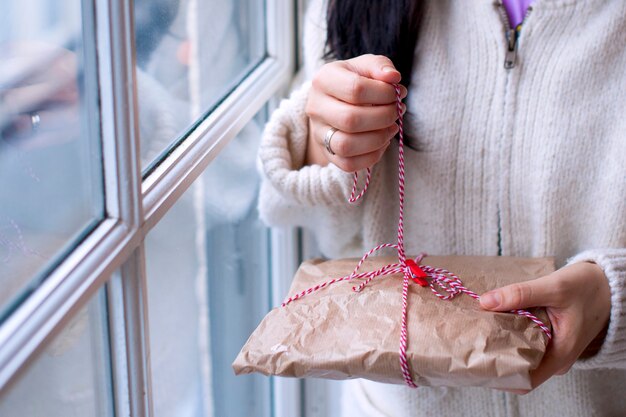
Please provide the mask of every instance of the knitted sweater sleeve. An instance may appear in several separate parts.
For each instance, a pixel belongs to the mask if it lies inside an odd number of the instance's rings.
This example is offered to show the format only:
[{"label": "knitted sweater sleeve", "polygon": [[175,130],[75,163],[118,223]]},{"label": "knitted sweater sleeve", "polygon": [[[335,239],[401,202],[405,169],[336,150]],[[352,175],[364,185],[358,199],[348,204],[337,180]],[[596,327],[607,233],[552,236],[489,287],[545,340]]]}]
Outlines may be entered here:
[{"label": "knitted sweater sleeve", "polygon": [[308,91],[310,87],[308,82],[286,99],[272,115],[264,131],[259,152],[259,166],[262,176],[262,181],[259,199],[259,211],[262,220],[273,226],[301,226],[314,231],[323,254],[335,256],[352,256],[360,250],[359,224],[363,216],[361,204],[351,205],[347,202],[353,182],[352,174],[343,171],[331,164],[323,167],[318,165],[304,166],[308,135],[308,119],[304,111]]},{"label": "knitted sweater sleeve", "polygon": [[609,282],[611,293],[611,310],[609,326],[604,342],[599,352],[592,357],[580,360],[575,364],[575,368],[580,369],[609,368],[617,368],[626,369],[626,247],[617,249],[589,250],[581,253],[569,260],[569,264],[579,262],[594,262],[602,268]]}]

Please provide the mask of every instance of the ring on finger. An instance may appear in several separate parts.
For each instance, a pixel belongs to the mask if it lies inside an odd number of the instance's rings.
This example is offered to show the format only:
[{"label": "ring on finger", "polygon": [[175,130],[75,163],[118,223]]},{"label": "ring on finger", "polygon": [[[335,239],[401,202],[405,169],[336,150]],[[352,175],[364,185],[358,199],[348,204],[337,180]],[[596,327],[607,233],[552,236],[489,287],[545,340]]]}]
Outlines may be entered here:
[{"label": "ring on finger", "polygon": [[324,146],[327,152],[332,155],[335,155],[335,152],[332,150],[331,145],[331,141],[334,134],[334,133],[338,131],[339,130],[333,127],[330,127],[326,133],[324,139]]}]

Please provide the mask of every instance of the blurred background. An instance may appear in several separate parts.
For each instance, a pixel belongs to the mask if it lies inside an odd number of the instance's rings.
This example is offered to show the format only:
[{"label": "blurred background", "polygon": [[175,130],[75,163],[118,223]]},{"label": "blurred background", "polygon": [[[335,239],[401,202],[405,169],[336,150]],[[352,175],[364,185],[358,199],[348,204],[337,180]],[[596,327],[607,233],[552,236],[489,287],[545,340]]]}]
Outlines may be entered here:
[{"label": "blurred background", "polygon": [[[99,15],[109,2],[70,0],[0,0],[0,324],[18,317],[22,304],[38,295],[50,275],[59,271],[66,259],[79,253],[82,245],[109,217],[107,189],[110,172],[108,132],[112,123],[103,104],[112,92],[103,89],[103,62],[112,59],[97,48],[111,29],[101,26]],[[145,286],[147,363],[152,414],[161,417],[224,416],[279,416],[273,379],[257,376],[234,377],[230,364],[250,333],[272,305],[272,240],[269,231],[257,220],[256,201],[259,179],[255,164],[262,127],[279,92],[276,88],[274,97],[264,103],[208,165],[148,232],[141,245],[144,255],[142,271]],[[134,65],[135,89],[130,93],[136,101],[136,124],[141,177],[146,181],[209,117],[218,117],[226,100],[269,58],[268,11],[282,2],[257,0],[137,0],[131,3],[134,26]],[[126,366],[115,357],[111,312],[116,307],[108,282],[122,273],[116,271],[81,304],[23,366],[0,389],[0,417],[118,416],[124,388],[115,380],[116,368]],[[281,75],[283,88],[290,82],[290,76]],[[290,15],[292,29],[298,14]],[[286,34],[296,39],[296,31]]]}]

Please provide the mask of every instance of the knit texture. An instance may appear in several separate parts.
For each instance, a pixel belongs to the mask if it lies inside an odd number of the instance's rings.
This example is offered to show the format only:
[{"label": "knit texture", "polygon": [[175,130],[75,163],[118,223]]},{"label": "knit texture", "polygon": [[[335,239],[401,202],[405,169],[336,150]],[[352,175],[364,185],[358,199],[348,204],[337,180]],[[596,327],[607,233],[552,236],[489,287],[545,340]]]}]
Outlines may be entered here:
[{"label": "knit texture", "polygon": [[[521,32],[516,67],[504,70],[506,47],[503,22],[496,5],[489,1],[426,0],[405,118],[406,130],[416,151],[406,151],[405,245],[408,253],[531,256],[554,256],[560,267],[568,262],[595,261],[603,270],[610,284],[612,308],[608,333],[599,354],[581,361],[565,376],[553,378],[531,393],[522,397],[480,389],[421,388],[416,390],[361,381],[348,383],[348,416],[504,415],[509,416],[601,416],[626,415],[626,277],[626,59],[626,3],[622,0],[537,0]],[[309,124],[304,110],[309,84],[304,85],[276,111],[267,126],[259,156],[264,178],[259,205],[262,218],[272,225],[299,225],[313,230],[323,253],[330,257],[358,256],[376,244],[394,241],[397,228],[397,147],[392,146],[375,168],[369,190],[361,204],[350,206],[345,202],[351,186],[351,176],[335,167],[303,166]],[[325,6],[322,0],[313,0],[305,20],[305,74],[309,79],[321,63],[325,32]]]}]

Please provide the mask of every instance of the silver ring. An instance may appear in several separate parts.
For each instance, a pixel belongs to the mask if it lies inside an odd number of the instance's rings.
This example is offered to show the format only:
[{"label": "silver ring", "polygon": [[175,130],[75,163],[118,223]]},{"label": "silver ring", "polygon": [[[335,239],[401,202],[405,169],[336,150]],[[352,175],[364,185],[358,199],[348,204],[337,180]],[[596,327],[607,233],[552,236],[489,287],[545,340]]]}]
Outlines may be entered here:
[{"label": "silver ring", "polygon": [[331,145],[332,135],[333,137],[334,133],[338,131],[338,129],[331,127],[326,133],[324,139],[324,146],[328,153],[335,156],[335,152],[332,150]]},{"label": "silver ring", "polygon": [[41,122],[41,118],[39,114],[37,113],[33,113],[30,115],[31,127],[31,128],[33,132],[37,132],[39,130]]}]

